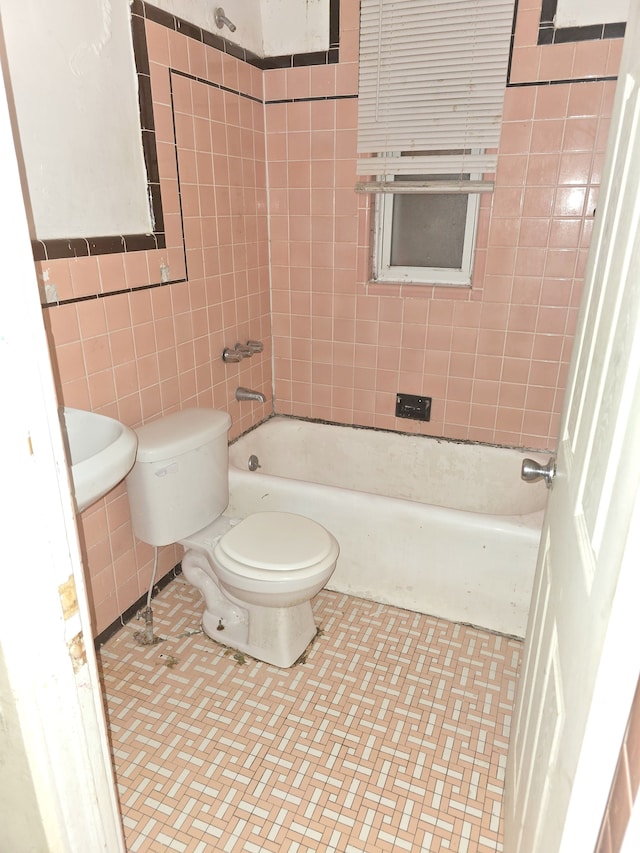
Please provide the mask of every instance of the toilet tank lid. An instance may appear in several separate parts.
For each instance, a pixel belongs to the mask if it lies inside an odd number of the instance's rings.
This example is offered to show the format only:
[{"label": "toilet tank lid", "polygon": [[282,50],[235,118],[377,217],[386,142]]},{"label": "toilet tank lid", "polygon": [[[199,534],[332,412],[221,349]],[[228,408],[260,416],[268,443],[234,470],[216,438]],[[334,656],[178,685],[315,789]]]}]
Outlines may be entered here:
[{"label": "toilet tank lid", "polygon": [[152,462],[167,459],[195,449],[213,440],[227,432],[231,423],[231,418],[227,412],[210,409],[194,409],[182,410],[155,420],[136,429],[138,438],[137,461],[144,462]]}]

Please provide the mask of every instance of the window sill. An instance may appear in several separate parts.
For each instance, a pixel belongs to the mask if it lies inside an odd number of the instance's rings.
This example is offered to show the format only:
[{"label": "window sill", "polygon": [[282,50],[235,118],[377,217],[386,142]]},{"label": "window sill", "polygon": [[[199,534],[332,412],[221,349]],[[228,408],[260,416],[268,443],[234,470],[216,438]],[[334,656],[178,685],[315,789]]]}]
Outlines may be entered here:
[{"label": "window sill", "polygon": [[432,299],[437,298],[460,299],[468,299],[473,292],[472,285],[447,285],[440,283],[408,283],[404,281],[391,281],[375,279],[369,279],[365,285],[368,295],[397,297],[404,298],[421,298]]},{"label": "window sill", "polygon": [[376,279],[372,278],[367,281],[367,286],[383,286],[415,288],[440,288],[460,290],[471,290],[472,286],[471,282],[462,283],[458,282],[418,281],[410,281],[399,279]]}]

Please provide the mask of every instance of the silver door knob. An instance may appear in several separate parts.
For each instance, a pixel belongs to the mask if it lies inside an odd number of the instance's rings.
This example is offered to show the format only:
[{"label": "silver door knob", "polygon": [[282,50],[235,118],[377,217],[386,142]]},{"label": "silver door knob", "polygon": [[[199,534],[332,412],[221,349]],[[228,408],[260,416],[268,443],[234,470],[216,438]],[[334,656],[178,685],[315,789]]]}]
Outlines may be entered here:
[{"label": "silver door knob", "polygon": [[522,479],[528,482],[534,482],[540,479],[544,479],[547,487],[550,488],[556,473],[556,457],[551,457],[545,466],[529,458],[523,459],[521,474]]}]

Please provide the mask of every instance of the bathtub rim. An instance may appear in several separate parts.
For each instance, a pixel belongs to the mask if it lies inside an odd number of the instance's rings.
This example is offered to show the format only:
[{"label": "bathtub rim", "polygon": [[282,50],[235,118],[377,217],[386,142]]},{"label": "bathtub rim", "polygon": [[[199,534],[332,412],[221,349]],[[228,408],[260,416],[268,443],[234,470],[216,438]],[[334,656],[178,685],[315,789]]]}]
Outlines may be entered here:
[{"label": "bathtub rim", "polygon": [[[512,524],[516,527],[525,527],[539,531],[542,526],[546,505],[536,510],[526,513],[486,512],[424,501],[412,500],[411,498],[351,488],[343,485],[323,483],[313,480],[292,477],[272,472],[251,471],[234,463],[229,455],[229,469],[262,478],[271,477],[275,478],[274,482],[298,482],[322,489],[337,489],[342,493],[353,493],[357,495],[401,502],[448,511],[461,516],[468,514],[493,525],[496,520],[504,520],[505,528]],[[275,420],[316,424],[327,426],[370,431],[389,435],[430,440],[451,445],[469,447],[490,448],[494,450],[516,453],[521,456],[526,453],[551,457],[553,452],[477,441],[442,438],[423,433],[403,432],[383,428],[364,426],[355,426],[318,419],[277,414],[274,412],[229,442],[229,448],[261,427]]]},{"label": "bathtub rim", "polygon": [[553,449],[543,449],[518,445],[501,444],[469,439],[459,439],[422,432],[399,430],[360,424],[352,424],[310,417],[278,413],[274,411],[239,435],[228,441],[229,447],[270,421],[276,419],[296,421],[358,430],[362,430],[389,434],[423,438],[458,445],[486,447],[515,451],[522,453],[534,453],[552,457],[557,451]]},{"label": "bathtub rim", "polygon": [[382,506],[387,502],[428,508],[435,516],[444,520],[465,517],[471,517],[475,526],[508,532],[514,528],[527,530],[538,536],[540,532],[545,512],[544,508],[529,513],[508,515],[478,512],[416,501],[406,498],[384,495],[306,480],[298,480],[277,474],[254,472],[241,468],[230,461],[229,470],[241,478],[258,478],[266,485],[272,482],[277,485],[285,483],[303,483],[305,489],[309,490],[311,494],[326,495],[335,490],[345,494],[357,495],[359,500]]}]

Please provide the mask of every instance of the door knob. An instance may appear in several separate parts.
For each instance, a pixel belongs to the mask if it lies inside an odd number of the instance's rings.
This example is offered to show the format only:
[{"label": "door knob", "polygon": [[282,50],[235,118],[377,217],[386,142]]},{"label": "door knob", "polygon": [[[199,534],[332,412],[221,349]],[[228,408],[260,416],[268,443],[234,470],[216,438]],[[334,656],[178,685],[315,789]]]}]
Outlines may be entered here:
[{"label": "door knob", "polygon": [[522,479],[528,482],[534,482],[540,479],[544,479],[547,487],[550,488],[556,473],[556,457],[551,457],[545,466],[529,458],[523,459],[521,474]]}]

